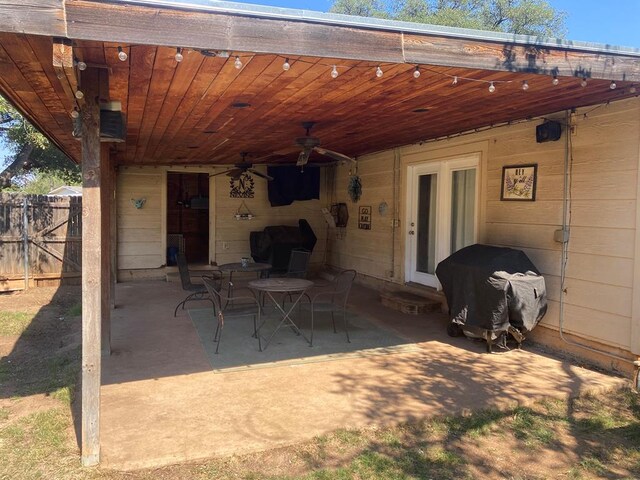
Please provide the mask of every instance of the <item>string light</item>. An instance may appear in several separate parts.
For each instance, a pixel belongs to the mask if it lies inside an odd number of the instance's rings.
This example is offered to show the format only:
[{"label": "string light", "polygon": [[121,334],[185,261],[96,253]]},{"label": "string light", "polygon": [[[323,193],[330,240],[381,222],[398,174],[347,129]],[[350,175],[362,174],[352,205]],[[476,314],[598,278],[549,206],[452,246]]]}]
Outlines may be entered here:
[{"label": "string light", "polygon": [[76,65],[79,71],[84,71],[87,69],[87,65],[85,62],[81,61],[76,61]]},{"label": "string light", "polygon": [[84,98],[84,94],[81,90],[77,90],[75,93],[75,97],[80,100]]},{"label": "string light", "polygon": [[584,77],[581,82],[581,87],[583,87],[583,88],[587,86],[588,82],[587,83],[587,79],[588,78]]},{"label": "string light", "polygon": [[522,90],[526,91],[527,90],[529,89],[528,81],[524,80],[522,82]]},{"label": "string light", "polygon": [[339,74],[336,65],[333,65],[333,67],[331,73],[331,77],[335,79],[336,78],[337,78]]},{"label": "string light", "polygon": [[617,84],[612,80],[609,87],[611,90],[615,90],[617,88]]},{"label": "string light", "polygon": [[454,86],[458,84],[458,77],[456,76],[453,77],[452,85]]},{"label": "string light", "polygon": [[559,80],[557,76],[558,75],[554,75],[552,81],[552,85],[557,86],[559,84]]},{"label": "string light", "polygon": [[123,62],[127,60],[128,56],[126,52],[124,52],[121,46],[119,46],[117,47],[118,51],[118,57],[120,61],[124,61]]},{"label": "string light", "polygon": [[182,49],[181,47],[177,47],[175,57],[176,62],[180,63],[181,62],[183,61],[184,57],[182,53]]},{"label": "string light", "polygon": [[383,72],[380,66],[378,66],[375,73],[376,75],[376,77],[381,78],[383,76]]},{"label": "string light", "polygon": [[496,89],[495,84],[494,86],[494,82],[490,82],[490,87],[489,85],[488,89],[490,93],[494,93]]},{"label": "string light", "polygon": [[416,65],[413,73],[413,77],[417,79],[418,78],[420,77],[421,73],[419,69],[419,66]]},{"label": "string light", "polygon": [[243,65],[241,60],[240,60],[239,56],[236,56],[234,64],[235,68],[239,70],[241,69]]},{"label": "string light", "polygon": [[283,63],[282,67],[284,71],[288,71],[289,70],[291,66],[289,62],[289,58],[286,58],[284,63]]},{"label": "string light", "polygon": [[70,116],[74,119],[80,118],[79,117],[79,112],[75,109],[70,112]]}]

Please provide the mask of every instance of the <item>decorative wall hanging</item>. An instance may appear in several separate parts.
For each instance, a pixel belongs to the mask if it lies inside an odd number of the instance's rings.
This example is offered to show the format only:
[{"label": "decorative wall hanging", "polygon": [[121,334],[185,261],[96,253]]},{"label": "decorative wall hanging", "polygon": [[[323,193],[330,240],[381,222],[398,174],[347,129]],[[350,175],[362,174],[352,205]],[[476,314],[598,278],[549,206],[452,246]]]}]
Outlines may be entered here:
[{"label": "decorative wall hanging", "polygon": [[254,216],[247,206],[243,200],[238,208],[235,213],[234,218],[237,220],[250,220],[255,217]]},{"label": "decorative wall hanging", "polygon": [[536,186],[537,178],[537,164],[531,164],[527,165],[520,165],[504,166],[502,174],[501,200],[516,201],[535,201]]},{"label": "decorative wall hanging", "polygon": [[142,209],[144,205],[146,202],[146,198],[137,198],[139,199],[130,198],[131,202],[136,209]]},{"label": "decorative wall hanging", "polygon": [[357,203],[361,197],[362,193],[362,186],[360,177],[356,174],[354,174],[349,177],[349,181],[347,189],[350,198],[352,202]]},{"label": "decorative wall hanging", "polygon": [[238,176],[230,178],[230,198],[254,198],[254,187],[255,183],[253,177],[249,173],[245,172]]},{"label": "decorative wall hanging", "polygon": [[371,230],[371,216],[372,210],[371,206],[359,206],[358,228],[360,229],[367,230]]}]

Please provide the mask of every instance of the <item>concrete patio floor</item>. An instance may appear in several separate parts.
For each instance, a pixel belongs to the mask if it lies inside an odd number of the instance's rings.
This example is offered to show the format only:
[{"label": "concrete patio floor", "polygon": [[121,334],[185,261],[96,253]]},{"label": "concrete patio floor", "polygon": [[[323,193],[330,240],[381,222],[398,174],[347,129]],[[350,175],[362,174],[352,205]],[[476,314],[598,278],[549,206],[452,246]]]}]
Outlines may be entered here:
[{"label": "concrete patio floor", "polygon": [[[302,442],[337,429],[390,424],[428,416],[452,414],[474,408],[505,407],[528,403],[546,397],[564,398],[582,393],[607,390],[623,385],[625,380],[586,369],[545,354],[530,346],[524,350],[487,355],[483,344],[463,338],[449,338],[445,331],[447,316],[437,313],[418,316],[405,315],[382,306],[375,291],[356,285],[352,290],[349,309],[405,339],[413,348],[382,355],[328,359],[311,363],[291,364],[243,371],[213,372],[187,311],[181,312],[174,319],[173,308],[185,295],[178,284],[148,281],[119,284],[116,292],[117,308],[112,314],[112,356],[103,360],[101,439],[102,466],[125,470],[263,450]],[[192,302],[194,308],[207,307],[207,302]]]}]

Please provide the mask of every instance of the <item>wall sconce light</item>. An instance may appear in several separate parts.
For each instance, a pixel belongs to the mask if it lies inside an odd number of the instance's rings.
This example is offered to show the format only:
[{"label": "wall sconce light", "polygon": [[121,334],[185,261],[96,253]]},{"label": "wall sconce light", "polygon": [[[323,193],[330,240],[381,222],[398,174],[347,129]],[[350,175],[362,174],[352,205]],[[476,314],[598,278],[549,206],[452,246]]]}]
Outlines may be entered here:
[{"label": "wall sconce light", "polygon": [[137,199],[131,198],[130,200],[133,205],[136,209],[140,209],[143,208],[143,207],[146,202],[146,198],[141,198]]}]

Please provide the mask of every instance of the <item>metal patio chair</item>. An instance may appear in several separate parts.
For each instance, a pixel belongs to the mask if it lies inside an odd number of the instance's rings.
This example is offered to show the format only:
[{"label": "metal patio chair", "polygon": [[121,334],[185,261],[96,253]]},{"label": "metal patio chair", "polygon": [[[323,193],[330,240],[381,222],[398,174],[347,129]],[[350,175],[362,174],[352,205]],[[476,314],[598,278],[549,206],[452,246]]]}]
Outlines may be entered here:
[{"label": "metal patio chair", "polygon": [[[174,312],[174,317],[176,316],[179,308],[183,309],[187,302],[194,300],[207,300],[213,302],[203,284],[192,284],[185,253],[178,253],[177,258],[177,262],[183,291],[192,292],[176,306]],[[212,271],[211,276],[212,281],[216,281],[219,286],[221,283],[221,274],[218,272]]]},{"label": "metal patio chair", "polygon": [[315,312],[330,312],[333,326],[334,333],[337,333],[335,318],[335,312],[342,312],[343,320],[347,342],[350,343],[350,339],[348,329],[348,323],[346,317],[346,306],[351,288],[356,275],[356,270],[345,270],[338,274],[331,283],[316,293],[311,292],[311,325],[310,344],[312,347],[313,343]]},{"label": "metal patio chair", "polygon": [[[291,278],[300,278],[304,279],[307,278],[309,261],[310,263],[311,252],[305,249],[299,248],[295,248],[291,250],[288,267],[284,277]],[[292,301],[292,296],[290,293],[285,295],[282,301],[283,307],[286,300]],[[311,301],[309,295],[305,293],[304,296],[310,303]]]},{"label": "metal patio chair", "polygon": [[230,297],[224,294],[223,291],[214,279],[203,276],[202,279],[207,292],[212,300],[214,315],[217,319],[216,329],[214,334],[213,341],[217,343],[215,353],[218,354],[221,341],[222,332],[224,327],[225,317],[240,316],[253,316],[253,336],[258,339],[259,348],[261,352],[261,339],[258,333],[257,318],[258,309],[260,308],[259,304],[254,295],[244,296],[236,296]]}]

